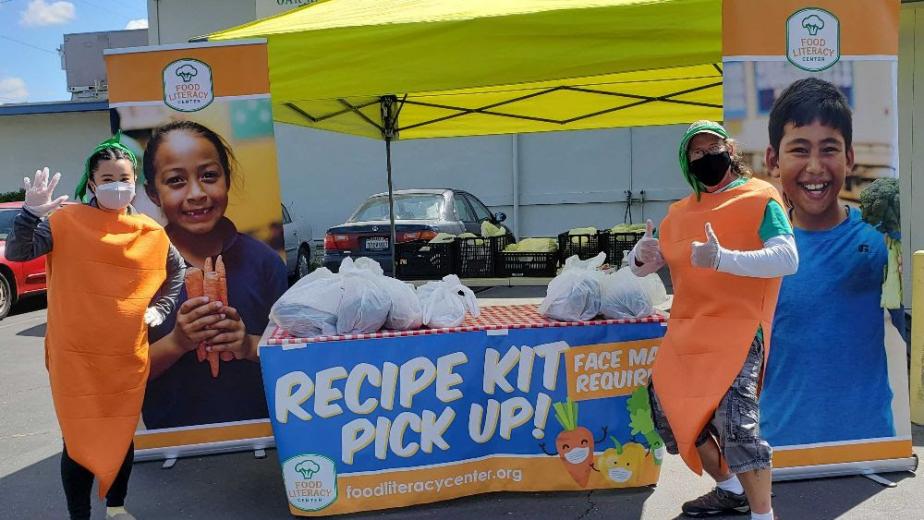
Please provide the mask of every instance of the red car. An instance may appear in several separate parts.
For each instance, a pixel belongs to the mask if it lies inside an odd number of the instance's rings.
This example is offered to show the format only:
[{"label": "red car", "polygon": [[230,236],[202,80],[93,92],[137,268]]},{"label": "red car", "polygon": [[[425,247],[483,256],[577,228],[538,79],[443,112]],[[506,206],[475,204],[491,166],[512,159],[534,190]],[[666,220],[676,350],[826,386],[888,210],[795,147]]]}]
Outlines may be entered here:
[{"label": "red car", "polygon": [[0,320],[7,316],[13,304],[25,295],[41,293],[46,290],[45,256],[26,262],[15,262],[5,259],[5,249],[6,239],[11,230],[14,217],[19,213],[23,202],[9,202],[0,204]]}]

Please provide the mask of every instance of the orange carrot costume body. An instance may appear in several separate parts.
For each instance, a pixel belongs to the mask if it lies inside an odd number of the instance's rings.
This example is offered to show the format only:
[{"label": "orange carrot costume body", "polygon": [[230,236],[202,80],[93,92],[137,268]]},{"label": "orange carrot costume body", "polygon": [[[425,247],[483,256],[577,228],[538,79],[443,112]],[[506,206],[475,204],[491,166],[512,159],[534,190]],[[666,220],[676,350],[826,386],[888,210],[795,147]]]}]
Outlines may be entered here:
[{"label": "orange carrot costume body", "polygon": [[765,361],[769,350],[772,321],[782,278],[754,278],[731,275],[714,270],[694,267],[691,263],[691,244],[694,240],[705,241],[704,227],[707,222],[711,223],[723,247],[734,250],[756,250],[764,247],[758,233],[769,199],[782,203],[776,188],[763,181],[752,179],[739,187],[718,193],[702,193],[699,201],[692,195],[672,205],[661,227],[660,246],[671,272],[675,295],[667,331],[653,368],[654,386],[678,445],[679,453],[690,468],[701,474],[702,464],[694,442],[709,421],[744,364],[750,346],[759,328],[763,329]]},{"label": "orange carrot costume body", "polygon": [[48,256],[48,325],[45,343],[47,365],[55,408],[69,456],[99,478],[99,497],[105,496],[123,461],[138,423],[150,366],[144,313],[166,278],[166,261],[170,242],[162,227],[147,216],[114,213],[83,205],[64,206],[49,218],[55,246]]}]

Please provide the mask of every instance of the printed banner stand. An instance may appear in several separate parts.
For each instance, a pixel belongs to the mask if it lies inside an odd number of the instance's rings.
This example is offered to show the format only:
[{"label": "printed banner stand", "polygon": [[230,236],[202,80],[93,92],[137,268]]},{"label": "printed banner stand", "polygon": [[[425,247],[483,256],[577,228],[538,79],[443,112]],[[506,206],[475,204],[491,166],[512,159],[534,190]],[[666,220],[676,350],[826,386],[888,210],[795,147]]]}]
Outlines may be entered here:
[{"label": "printed banner stand", "polygon": [[316,339],[291,338],[270,325],[261,345],[263,376],[290,509],[295,516],[320,516],[406,506],[495,491],[536,491],[629,488],[656,484],[666,450],[652,423],[646,383],[666,324],[659,317],[630,322],[606,321],[557,324],[539,316],[534,306],[485,307],[480,318],[456,329]]},{"label": "printed banner stand", "polygon": [[178,307],[194,296],[209,296],[235,309],[241,318],[235,322],[252,340],[238,345],[236,352],[206,353],[204,345],[188,344],[177,324],[178,308],[160,326],[149,328],[151,374],[142,411],[142,422],[135,436],[136,460],[163,459],[242,450],[261,450],[274,445],[256,352],[247,345],[256,345],[268,322],[269,308],[288,287],[283,255],[281,208],[265,41],[189,44],[107,50],[105,57],[109,81],[112,130],[141,158],[139,187],[133,207],[164,224],[172,243],[190,266],[213,273],[219,284],[199,282],[199,294],[180,293]]},{"label": "printed banner stand", "polygon": [[[841,249],[824,252],[840,259],[854,271],[842,273],[833,286],[812,292],[808,287],[795,297],[787,288],[799,274],[784,279],[761,402],[761,431],[773,447],[774,480],[782,480],[914,470],[918,463],[912,452],[905,342],[880,304],[886,261],[885,239],[881,232],[854,219],[848,209],[848,220],[856,223],[856,232],[840,241]],[[860,193],[876,178],[898,176],[897,68],[899,0],[779,0],[772,2],[725,0],[723,6],[724,104],[726,126],[738,143],[737,150],[756,174],[777,185],[787,195],[783,156],[794,152],[770,140],[768,130],[775,101],[800,78],[817,78],[840,90],[853,116],[839,122],[814,121],[807,124],[845,149],[837,148],[839,174],[847,177],[842,190],[827,199],[832,203],[857,207]],[[781,316],[813,315],[819,307],[837,308],[838,318],[811,322],[828,338],[800,346],[800,338],[816,331],[794,332],[781,325]],[[796,224],[796,242],[800,252],[800,272],[818,272],[820,256],[805,255],[802,248],[811,242]],[[783,138],[797,126],[798,115],[780,111]],[[764,157],[778,159],[772,171]],[[798,88],[824,88],[810,82]],[[831,370],[835,362],[843,362],[844,369]]]}]

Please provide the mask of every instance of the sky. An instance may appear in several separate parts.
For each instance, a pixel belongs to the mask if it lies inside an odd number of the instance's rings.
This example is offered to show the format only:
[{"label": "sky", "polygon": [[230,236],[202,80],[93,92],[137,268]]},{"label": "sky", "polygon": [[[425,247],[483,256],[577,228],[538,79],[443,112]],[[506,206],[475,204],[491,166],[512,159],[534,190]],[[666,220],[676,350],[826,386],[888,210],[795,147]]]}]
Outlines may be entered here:
[{"label": "sky", "polygon": [[70,100],[70,94],[67,90],[66,78],[57,49],[63,45],[63,34],[143,28],[147,27],[147,0],[0,0],[0,104],[30,102]]}]

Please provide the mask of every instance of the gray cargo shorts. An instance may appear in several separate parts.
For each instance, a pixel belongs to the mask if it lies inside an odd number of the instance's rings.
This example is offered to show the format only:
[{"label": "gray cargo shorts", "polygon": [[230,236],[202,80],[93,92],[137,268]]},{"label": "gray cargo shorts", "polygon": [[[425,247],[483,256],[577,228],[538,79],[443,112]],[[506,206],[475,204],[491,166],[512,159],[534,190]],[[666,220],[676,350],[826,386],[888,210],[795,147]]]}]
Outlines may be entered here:
[{"label": "gray cargo shorts", "polygon": [[[704,444],[712,435],[716,440],[731,472],[735,474],[758,469],[767,469],[771,467],[772,448],[760,435],[757,387],[763,364],[763,340],[755,336],[742,369],[723,398],[713,416],[696,441],[697,446]],[[653,419],[657,430],[661,436],[669,453],[678,454],[677,444],[656,394],[653,384],[649,384]]]}]

